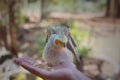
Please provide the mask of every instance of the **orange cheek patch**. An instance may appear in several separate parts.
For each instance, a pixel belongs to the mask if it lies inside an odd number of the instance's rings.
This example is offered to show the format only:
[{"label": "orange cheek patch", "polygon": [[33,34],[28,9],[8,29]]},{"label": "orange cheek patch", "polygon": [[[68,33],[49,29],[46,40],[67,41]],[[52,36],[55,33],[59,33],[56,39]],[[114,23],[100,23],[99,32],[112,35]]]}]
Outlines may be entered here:
[{"label": "orange cheek patch", "polygon": [[54,45],[58,45],[59,43],[58,39],[56,39],[54,43],[56,44]]}]

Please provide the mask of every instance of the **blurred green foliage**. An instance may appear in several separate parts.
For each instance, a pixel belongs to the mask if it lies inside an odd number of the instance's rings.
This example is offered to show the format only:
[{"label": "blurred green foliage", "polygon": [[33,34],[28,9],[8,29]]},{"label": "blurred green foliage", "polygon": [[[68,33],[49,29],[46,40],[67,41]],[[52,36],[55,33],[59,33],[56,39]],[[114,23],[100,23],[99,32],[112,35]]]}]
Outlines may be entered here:
[{"label": "blurred green foliage", "polygon": [[16,19],[15,22],[17,28],[20,24],[21,24],[25,22],[26,17],[22,14],[19,8],[15,10],[15,15]]},{"label": "blurred green foliage", "polygon": [[0,17],[0,28],[2,25],[2,21]]},{"label": "blurred green foliage", "polygon": [[80,56],[83,57],[88,57],[91,50],[91,47],[89,45],[85,46],[82,46],[82,45],[78,47],[78,51]]},{"label": "blurred green foliage", "polygon": [[[70,26],[71,26],[70,31],[71,34],[77,46],[77,49],[80,56],[87,57],[89,54],[91,50],[91,46],[90,48],[89,44],[85,45],[81,44],[84,43],[82,42],[89,40],[90,36],[90,32],[87,30],[82,30],[81,31],[79,22],[75,21],[73,21]],[[86,42],[86,43],[87,43],[88,42]]]},{"label": "blurred green foliage", "polygon": [[26,74],[22,73],[18,73],[20,74],[16,74],[12,76],[10,80],[26,80],[27,78]]},{"label": "blurred green foliage", "polygon": [[39,46],[38,54],[41,56],[42,56],[43,52],[46,42],[45,43],[46,39],[46,33],[45,35],[41,35],[37,40],[36,38],[36,42],[35,40],[37,46]]},{"label": "blurred green foliage", "polygon": [[72,13],[76,12],[80,13],[85,12],[93,12],[91,13],[96,12],[98,12],[104,10],[105,6],[106,0],[68,0],[70,1],[66,0],[46,0],[47,5],[46,9],[50,11],[48,12],[55,12],[53,11],[57,12],[55,11],[60,12],[74,12]]},{"label": "blurred green foliage", "polygon": [[42,78],[38,77],[37,76],[35,80],[44,80]]},{"label": "blurred green foliage", "polygon": [[37,1],[38,0],[28,0],[28,3],[33,3]]},{"label": "blurred green foliage", "polygon": [[106,4],[106,0],[98,0],[99,2],[98,1],[98,6],[97,7],[99,11],[100,9],[100,11],[105,9]]},{"label": "blurred green foliage", "polygon": [[[64,12],[72,12],[74,8],[74,0],[69,0],[69,3],[68,0],[50,0],[52,1],[48,0],[49,1],[48,6],[50,7],[47,7],[50,12],[52,11],[55,12],[53,11]],[[64,7],[64,8],[63,9],[63,7]]]}]

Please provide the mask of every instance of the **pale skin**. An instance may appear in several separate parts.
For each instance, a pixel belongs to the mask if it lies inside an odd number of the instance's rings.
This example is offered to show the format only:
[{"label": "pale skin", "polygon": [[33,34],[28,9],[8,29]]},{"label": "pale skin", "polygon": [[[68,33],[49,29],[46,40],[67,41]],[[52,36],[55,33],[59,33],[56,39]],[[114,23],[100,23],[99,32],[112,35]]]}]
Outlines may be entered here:
[{"label": "pale skin", "polygon": [[29,60],[25,58],[17,58],[15,61],[15,62],[23,67],[30,72],[36,75],[37,76],[38,76],[45,80],[89,80],[89,78],[88,78],[74,67],[71,63],[64,63],[64,62],[56,66],[54,70],[50,71],[45,70],[37,67],[31,64]]}]

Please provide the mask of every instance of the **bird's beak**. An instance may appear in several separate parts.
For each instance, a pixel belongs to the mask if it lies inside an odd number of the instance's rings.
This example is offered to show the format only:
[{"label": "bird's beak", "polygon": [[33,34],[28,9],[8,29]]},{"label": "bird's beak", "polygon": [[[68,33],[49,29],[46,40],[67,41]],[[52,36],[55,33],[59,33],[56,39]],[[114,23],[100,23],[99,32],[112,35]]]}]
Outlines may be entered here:
[{"label": "bird's beak", "polygon": [[62,42],[60,42],[60,46],[62,47],[66,47],[66,43]]},{"label": "bird's beak", "polygon": [[63,47],[66,47],[66,43],[63,43]]}]

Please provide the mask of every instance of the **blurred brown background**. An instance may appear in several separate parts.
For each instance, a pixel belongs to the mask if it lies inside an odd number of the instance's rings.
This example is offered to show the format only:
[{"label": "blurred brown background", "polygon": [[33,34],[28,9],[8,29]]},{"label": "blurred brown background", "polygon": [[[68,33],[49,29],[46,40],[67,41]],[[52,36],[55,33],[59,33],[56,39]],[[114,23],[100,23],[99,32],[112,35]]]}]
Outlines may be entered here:
[{"label": "blurred brown background", "polygon": [[0,80],[42,80],[41,78],[37,77],[26,71],[19,66],[14,63],[14,59],[17,57],[20,57],[24,55],[27,55],[39,62],[41,62],[41,56],[45,45],[46,35],[46,28],[50,25],[57,26],[64,23],[70,26],[70,30],[71,34],[74,39],[76,44],[77,44],[77,49],[79,53],[80,58],[82,62],[82,72],[93,80],[120,80],[120,0],[0,0]]}]

